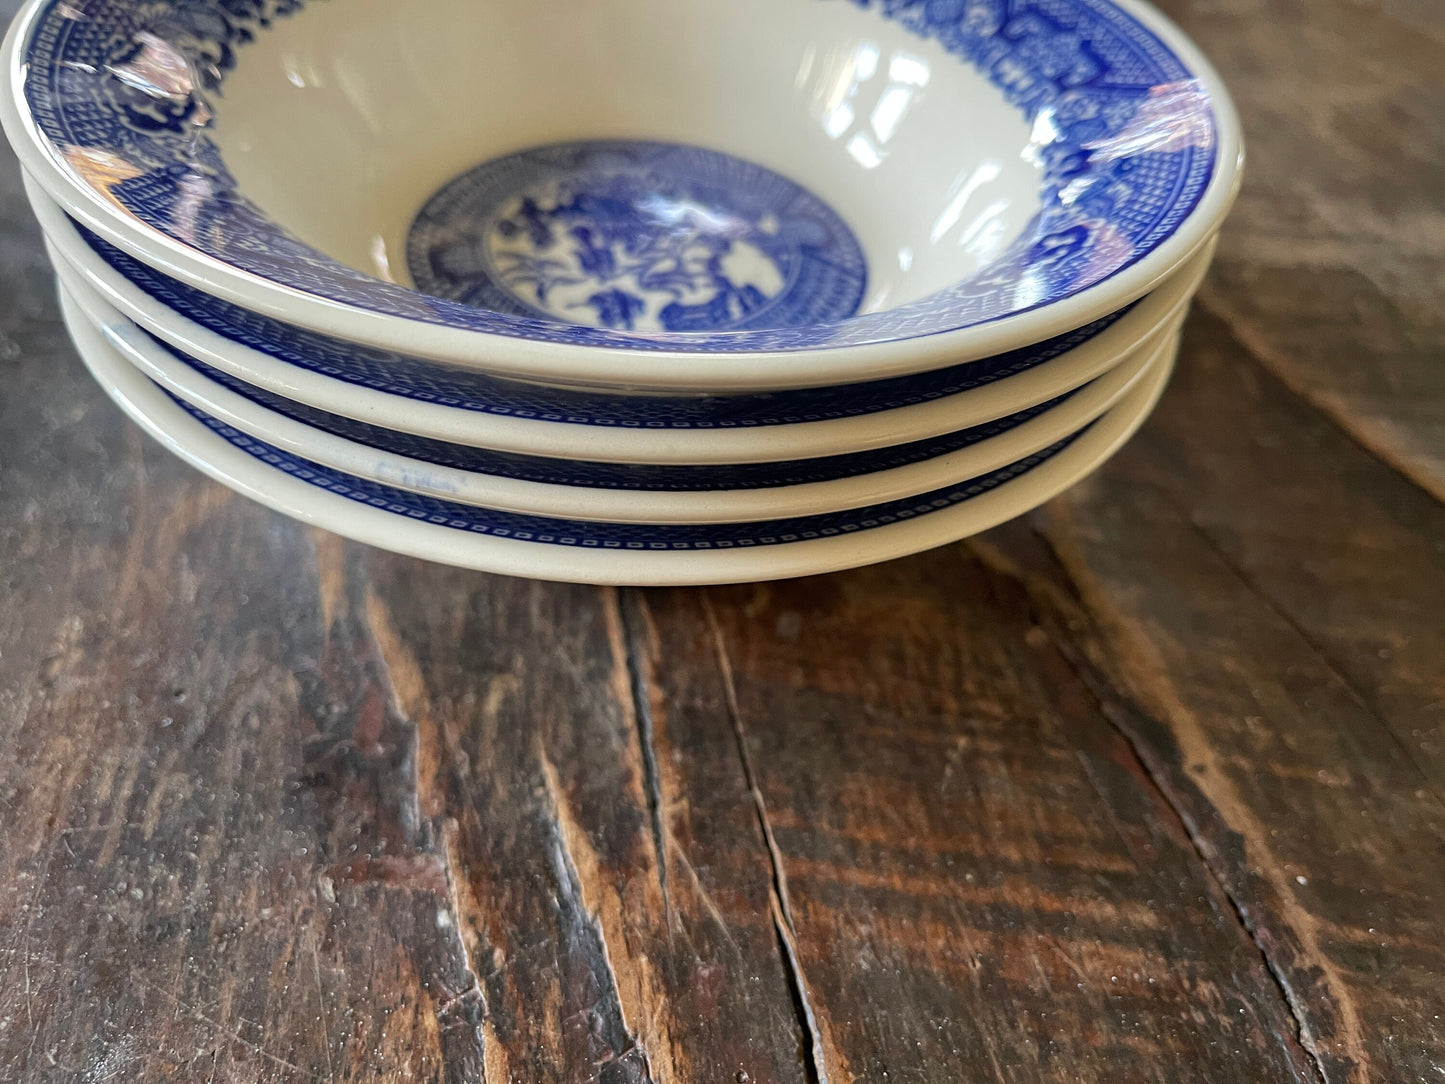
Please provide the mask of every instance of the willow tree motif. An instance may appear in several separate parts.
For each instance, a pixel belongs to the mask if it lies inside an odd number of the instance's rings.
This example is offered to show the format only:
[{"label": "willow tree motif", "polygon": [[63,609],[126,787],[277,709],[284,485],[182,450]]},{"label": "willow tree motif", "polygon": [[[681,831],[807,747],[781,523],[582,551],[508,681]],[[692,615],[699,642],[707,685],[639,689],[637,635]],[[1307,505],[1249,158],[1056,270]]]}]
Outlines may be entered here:
[{"label": "willow tree motif", "polygon": [[576,319],[576,309],[589,309],[600,325],[630,330],[649,323],[665,330],[700,330],[729,326],[760,310],[787,285],[775,218],[764,213],[751,218],[705,205],[655,175],[615,173],[568,180],[545,195],[532,192],[516,200],[493,224],[488,242],[489,256],[502,286],[535,307]]}]

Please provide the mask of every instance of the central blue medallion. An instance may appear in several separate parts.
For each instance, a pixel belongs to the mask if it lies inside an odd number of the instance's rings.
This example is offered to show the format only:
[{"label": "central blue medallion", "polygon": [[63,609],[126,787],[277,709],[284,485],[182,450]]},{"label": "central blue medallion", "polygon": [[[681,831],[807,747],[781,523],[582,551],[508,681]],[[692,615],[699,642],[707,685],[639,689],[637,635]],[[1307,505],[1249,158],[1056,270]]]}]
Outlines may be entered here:
[{"label": "central blue medallion", "polygon": [[485,309],[575,324],[638,331],[678,332],[785,328],[832,322],[855,314],[862,299],[867,277],[862,249],[842,219],[816,196],[771,170],[721,153],[677,144],[627,141],[589,141],[548,146],[489,161],[450,181],[427,202],[414,221],[407,240],[407,262],[417,290]]}]

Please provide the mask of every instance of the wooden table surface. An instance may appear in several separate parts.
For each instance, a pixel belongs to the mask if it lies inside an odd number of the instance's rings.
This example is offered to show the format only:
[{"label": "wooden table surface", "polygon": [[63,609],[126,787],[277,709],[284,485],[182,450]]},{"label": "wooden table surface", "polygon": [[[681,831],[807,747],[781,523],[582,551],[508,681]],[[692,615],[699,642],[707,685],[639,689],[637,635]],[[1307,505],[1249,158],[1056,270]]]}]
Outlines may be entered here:
[{"label": "wooden table surface", "polygon": [[490,577],[404,559],[296,525],[211,483],[145,438],[90,382],[60,328],[50,274],[10,156],[0,167],[0,1080],[21,1081],[891,1082],[1445,1082],[1445,148],[1445,6],[1420,0],[1176,0],[1166,5],[1216,60],[1238,96],[1252,146],[1246,187],[1187,331],[1178,375],[1153,420],[1102,473],[1032,516],[969,541],[879,567],[795,582],[701,590],[601,590]]}]

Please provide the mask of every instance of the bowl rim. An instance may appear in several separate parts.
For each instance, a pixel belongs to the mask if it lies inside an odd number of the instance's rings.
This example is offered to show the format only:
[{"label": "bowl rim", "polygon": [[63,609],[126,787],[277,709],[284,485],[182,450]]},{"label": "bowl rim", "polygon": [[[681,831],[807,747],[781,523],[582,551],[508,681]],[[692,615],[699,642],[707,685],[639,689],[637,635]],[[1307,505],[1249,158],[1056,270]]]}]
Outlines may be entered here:
[{"label": "bowl rim", "polygon": [[1034,406],[1098,377],[1144,347],[1166,321],[1187,309],[1207,273],[1212,249],[1203,253],[1107,330],[1069,351],[1025,371],[951,395],[860,416],[752,427],[677,430],[583,425],[565,421],[485,414],[466,407],[421,400],[356,384],[275,358],[191,321],[140,289],[86,245],[58,207],[36,204],[50,250],[120,313],[159,339],[243,381],[310,406],[357,420],[434,439],[526,455],[582,458],[608,462],[695,465],[751,463],[844,454],[929,438]]},{"label": "bowl rim", "polygon": [[908,520],[849,534],[775,545],[713,551],[593,550],[474,534],[437,524],[422,522],[357,502],[304,481],[260,461],[224,439],[165,396],[161,389],[124,361],[96,332],[87,346],[77,342],[82,360],[107,395],[138,425],[172,453],[235,492],[301,522],[396,553],[491,573],[599,585],[674,586],[753,582],[827,573],[902,557],[956,541],[1028,512],[1093,473],[1134,435],[1162,396],[1174,366],[1168,356],[1115,406],[1065,448],[1026,473],[959,504]]},{"label": "bowl rim", "polygon": [[729,393],[880,379],[985,357],[1064,333],[1127,305],[1150,291],[1208,241],[1232,205],[1239,188],[1244,155],[1239,116],[1219,74],[1184,32],[1144,0],[1102,0],[1151,31],[1205,89],[1215,128],[1213,171],[1195,206],[1164,240],[1135,262],[1095,284],[1039,307],[971,326],[879,342],[795,349],[729,352],[677,349],[648,350],[531,340],[372,311],[275,282],[187,246],[117,208],[62,167],[30,113],[25,95],[26,53],[37,18],[59,0],[29,0],[13,21],[0,52],[7,86],[0,96],[0,121],[25,166],[47,192],[84,225],[138,259],[201,290],[272,317],[340,338],[515,378],[654,390]]},{"label": "bowl rim", "polygon": [[250,436],[327,467],[399,489],[454,502],[531,515],[608,522],[667,524],[731,523],[828,513],[904,499],[969,480],[1026,458],[1092,423],[1119,402],[1171,348],[1184,317],[1181,312],[1150,338],[1148,346],[1045,411],[967,447],[907,465],[833,479],[782,486],[683,491],[654,491],[595,487],[531,481],[439,464],[321,430],[224,386],[170,354],[70,273],[59,273],[62,307],[73,306],[127,361],[172,394]]}]

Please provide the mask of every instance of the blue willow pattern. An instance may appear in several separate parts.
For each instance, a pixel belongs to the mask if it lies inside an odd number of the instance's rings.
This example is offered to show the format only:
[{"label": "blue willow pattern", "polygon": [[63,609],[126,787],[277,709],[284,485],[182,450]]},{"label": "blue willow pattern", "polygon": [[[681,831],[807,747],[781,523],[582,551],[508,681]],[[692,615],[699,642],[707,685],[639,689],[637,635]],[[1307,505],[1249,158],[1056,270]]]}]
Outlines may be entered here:
[{"label": "blue willow pattern", "polygon": [[251,437],[166,393],[177,405],[224,440],[267,465],[328,492],[400,517],[475,534],[569,547],[647,551],[707,551],[787,544],[852,534],[911,520],[954,507],[1021,477],[1069,447],[1091,429],[1092,425],[1029,457],[994,472],[919,496],[839,513],[749,523],[698,525],[639,524],[571,521],[488,509],[416,494],[326,468]]},{"label": "blue willow pattern", "polygon": [[584,141],[527,151],[486,162],[446,184],[420,211],[407,238],[408,264],[419,290],[499,312],[531,313],[611,328],[668,332],[793,326],[842,319],[855,313],[867,283],[863,252],[842,220],[817,197],[769,170],[714,151],[666,143],[630,141]]},{"label": "blue willow pattern", "polygon": [[[1031,228],[980,273],[911,304],[825,323],[701,332],[641,332],[564,323],[535,315],[490,311],[383,282],[321,254],[272,222],[240,192],[206,131],[213,112],[208,100],[234,65],[237,50],[275,20],[297,12],[301,0],[55,0],[38,15],[26,46],[26,94],[32,116],[59,161],[106,193],[147,226],[260,278],[372,312],[527,340],[632,350],[783,351],[894,341],[957,330],[1048,304],[1108,278],[1147,255],[1190,215],[1214,174],[1217,142],[1207,95],[1184,63],[1148,28],[1109,0],[851,0],[939,45],[980,72],[1047,137],[1036,148],[1044,164],[1043,210]],[[1022,306],[1016,288],[1025,277],[1037,287]]]},{"label": "blue willow pattern", "polygon": [[442,441],[388,429],[334,414],[266,392],[211,367],[152,337],[153,341],[181,363],[261,407],[312,428],[381,451],[426,463],[480,474],[552,485],[654,492],[695,492],[772,488],[858,477],[942,457],[1002,435],[1051,410],[1076,393],[1070,392],[1033,407],[972,427],[934,437],[873,450],[801,460],[709,466],[618,464],[500,452]]},{"label": "blue willow pattern", "polygon": [[84,241],[115,271],[155,300],[218,335],[284,363],[362,388],[410,400],[498,416],[602,427],[684,430],[747,429],[864,416],[942,399],[1009,378],[1056,359],[1103,333],[1129,312],[1133,306],[1045,342],[989,358],[912,375],[864,383],[768,393],[701,397],[635,396],[573,390],[510,380],[339,340],[297,328],[211,296],[168,277],[125,254],[76,224]]}]

